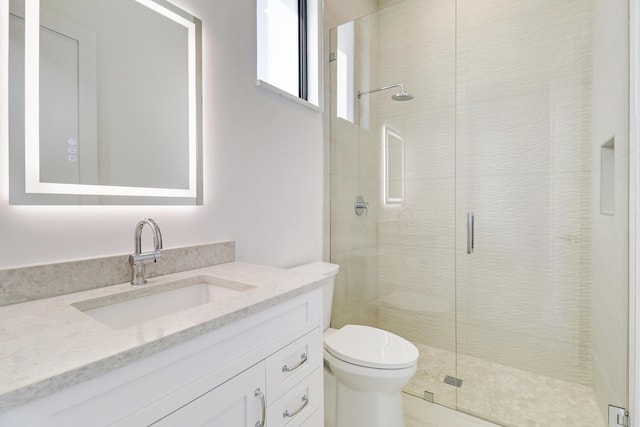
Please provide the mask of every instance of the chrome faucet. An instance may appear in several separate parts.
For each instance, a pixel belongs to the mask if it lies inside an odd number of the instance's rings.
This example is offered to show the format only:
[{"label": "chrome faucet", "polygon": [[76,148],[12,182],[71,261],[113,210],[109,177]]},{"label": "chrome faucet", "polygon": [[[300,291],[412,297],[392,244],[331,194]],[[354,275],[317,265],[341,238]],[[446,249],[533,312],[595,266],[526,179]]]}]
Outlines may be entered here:
[{"label": "chrome faucet", "polygon": [[[147,283],[146,272],[146,263],[154,262],[158,262],[161,257],[162,241],[162,235],[159,227],[152,218],[144,218],[135,226],[135,254],[129,256],[129,262],[132,268],[132,285],[141,285]],[[142,253],[142,231],[146,223],[153,230],[154,250],[151,252]]]}]

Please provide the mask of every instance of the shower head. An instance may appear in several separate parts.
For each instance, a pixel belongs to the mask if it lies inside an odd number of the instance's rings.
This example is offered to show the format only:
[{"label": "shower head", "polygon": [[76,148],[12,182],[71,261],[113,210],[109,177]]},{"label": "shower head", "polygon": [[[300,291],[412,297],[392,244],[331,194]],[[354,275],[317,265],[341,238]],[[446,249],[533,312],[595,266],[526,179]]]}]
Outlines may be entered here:
[{"label": "shower head", "polygon": [[391,96],[392,100],[397,101],[408,101],[414,99],[414,96],[406,92],[404,88],[403,84],[397,83],[399,84],[395,84],[363,92],[358,91],[358,99],[360,99],[362,95],[365,95],[386,90],[397,87],[399,87],[401,91]]},{"label": "shower head", "polygon": [[397,101],[409,101],[415,98],[414,97],[414,96],[410,94],[403,90],[401,90],[401,91],[391,96],[392,100]]}]

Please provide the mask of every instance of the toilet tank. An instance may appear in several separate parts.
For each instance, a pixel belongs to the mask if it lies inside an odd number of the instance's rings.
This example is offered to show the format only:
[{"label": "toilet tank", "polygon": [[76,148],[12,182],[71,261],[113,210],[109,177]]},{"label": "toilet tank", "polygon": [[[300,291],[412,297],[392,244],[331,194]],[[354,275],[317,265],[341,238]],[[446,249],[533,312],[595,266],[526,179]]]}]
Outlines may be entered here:
[{"label": "toilet tank", "polygon": [[328,283],[322,288],[323,292],[323,331],[329,328],[331,317],[331,313],[335,283],[335,277],[339,270],[339,265],[325,262],[314,262],[312,263],[306,264],[294,267],[289,270],[303,273],[323,276],[329,278]]}]

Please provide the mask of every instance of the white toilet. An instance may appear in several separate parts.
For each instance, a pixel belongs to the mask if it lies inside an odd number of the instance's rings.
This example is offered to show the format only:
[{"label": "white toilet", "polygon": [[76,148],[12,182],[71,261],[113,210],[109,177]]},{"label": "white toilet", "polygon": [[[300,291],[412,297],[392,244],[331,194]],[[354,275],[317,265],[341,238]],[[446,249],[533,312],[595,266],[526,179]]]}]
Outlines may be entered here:
[{"label": "white toilet", "polygon": [[401,391],[403,387],[415,373],[419,352],[413,344],[403,338],[386,331],[371,327],[359,325],[346,325],[338,330],[329,328],[335,278],[340,266],[331,263],[317,262],[292,268],[295,271],[331,277],[330,281],[323,289],[324,366],[325,427],[404,427]]}]

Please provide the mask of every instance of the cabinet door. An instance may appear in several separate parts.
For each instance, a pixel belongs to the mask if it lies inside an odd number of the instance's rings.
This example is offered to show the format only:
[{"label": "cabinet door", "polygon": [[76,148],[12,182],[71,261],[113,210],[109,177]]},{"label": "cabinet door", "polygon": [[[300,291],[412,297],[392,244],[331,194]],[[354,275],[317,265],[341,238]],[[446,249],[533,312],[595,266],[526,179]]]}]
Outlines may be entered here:
[{"label": "cabinet door", "polygon": [[161,427],[182,427],[187,426],[218,427],[255,427],[261,420],[265,405],[264,398],[260,393],[265,393],[265,368],[263,361],[196,399],[151,425]]}]

